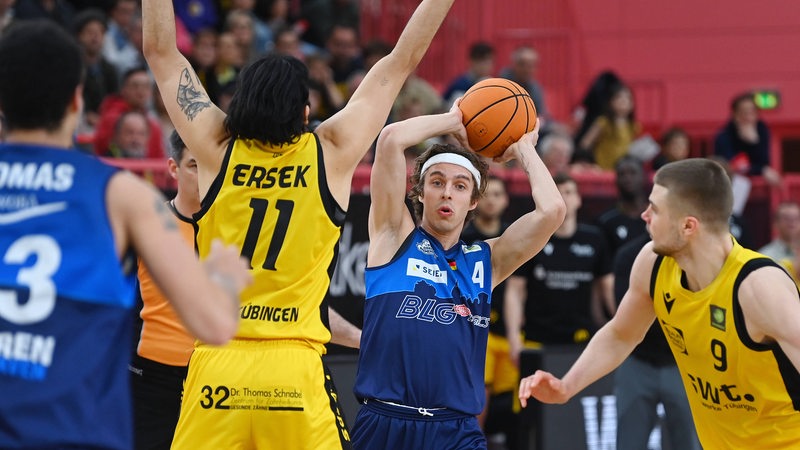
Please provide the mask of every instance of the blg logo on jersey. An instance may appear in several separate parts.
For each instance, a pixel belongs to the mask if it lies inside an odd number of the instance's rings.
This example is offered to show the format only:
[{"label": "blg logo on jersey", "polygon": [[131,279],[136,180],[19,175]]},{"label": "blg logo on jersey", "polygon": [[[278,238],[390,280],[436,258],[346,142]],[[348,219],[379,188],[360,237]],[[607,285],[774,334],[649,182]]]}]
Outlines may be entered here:
[{"label": "blg logo on jersey", "polygon": [[425,261],[413,258],[408,258],[407,269],[406,275],[426,279],[436,283],[447,284],[447,272],[440,269],[438,265],[425,262]]}]

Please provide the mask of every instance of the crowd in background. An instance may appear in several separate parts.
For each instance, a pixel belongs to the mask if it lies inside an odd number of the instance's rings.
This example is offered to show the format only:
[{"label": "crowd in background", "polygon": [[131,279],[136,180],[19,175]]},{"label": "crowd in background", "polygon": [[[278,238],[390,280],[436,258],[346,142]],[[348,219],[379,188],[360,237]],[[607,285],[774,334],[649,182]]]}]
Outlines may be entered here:
[{"label": "crowd in background", "polygon": [[[624,244],[646,233],[640,215],[647,206],[648,174],[671,162],[690,156],[690,135],[677,126],[656,137],[646,134],[636,118],[634,93],[624,79],[610,70],[597,75],[569,120],[550,116],[546,91],[535,79],[540,56],[530,44],[513,49],[507,67],[496,67],[494,46],[489,42],[474,42],[469,49],[469,64],[459,76],[440,89],[415,74],[408,78],[395,102],[389,122],[445,111],[476,82],[493,75],[509,79],[522,85],[533,98],[542,127],[538,150],[571,208],[570,219],[546,248],[517,274],[522,287],[509,283],[512,291],[521,289],[515,309],[517,326],[527,331],[520,338],[531,342],[515,342],[516,331],[507,335],[518,353],[524,346],[586,342],[616,308],[611,277],[615,255]],[[175,0],[179,50],[190,60],[212,101],[225,111],[242,67],[270,52],[294,56],[308,65],[310,80],[310,128],[342,109],[368,70],[392,49],[392,43],[377,40],[362,42],[359,33],[359,3],[355,0],[301,0],[296,8],[286,0]],[[82,48],[85,66],[84,111],[75,141],[83,151],[101,156],[123,158],[166,158],[172,127],[142,54],[142,21],[139,0],[0,0],[0,35],[16,22],[42,18],[54,21],[73,34]],[[726,167],[734,185],[735,207],[731,222],[732,233],[747,247],[747,225],[741,216],[749,193],[749,177],[761,175],[772,188],[781,189],[782,177],[770,164],[770,129],[760,118],[752,95],[743,92],[731,99],[729,119],[721,119],[713,150],[714,158]],[[558,257],[559,245],[566,251],[575,242],[593,250],[594,259],[586,262],[584,285],[575,300],[582,308],[559,311],[528,294],[553,291],[554,296],[564,296],[564,289],[547,284],[547,278],[537,279],[537,264],[560,273],[568,269],[559,266],[568,256]],[[577,223],[576,212],[582,199],[571,176],[583,171],[614,172],[618,194],[617,203],[589,226]],[[800,206],[794,201],[783,201],[774,211],[775,239],[761,250],[797,276],[795,256],[800,249]],[[491,215],[497,228],[508,200]],[[410,162],[427,144],[407,150]],[[502,317],[492,321],[500,327],[499,335],[506,334]],[[568,329],[547,329],[548,322]],[[509,393],[506,387],[486,395]],[[479,208],[477,223],[484,219]],[[362,163],[371,164],[370,154]],[[578,324],[570,329],[570,319]]]},{"label": "crowd in background", "polygon": [[[224,110],[236,86],[237,73],[248,63],[270,52],[291,55],[306,63],[310,74],[310,128],[340,110],[371,66],[391,51],[392,43],[379,40],[364,42],[360,35],[360,6],[356,0],[175,0],[178,47],[192,63],[212,101]],[[87,75],[84,88],[85,111],[75,141],[81,149],[102,156],[129,158],[163,158],[172,127],[150,75],[142,53],[141,10],[139,0],[0,0],[0,34],[17,21],[45,18],[56,22],[74,35],[83,49]],[[481,41],[469,45],[468,65],[459,76],[440,87],[412,74],[395,102],[389,122],[447,110],[457,98],[480,79],[496,76],[514,80],[530,93],[542,123],[542,135],[552,134],[560,136],[550,156],[555,172],[587,170],[612,171],[617,160],[627,154],[637,157],[648,171],[690,155],[690,136],[680,128],[671,128],[658,137],[645,133],[635,114],[635,98],[627,82],[612,70],[597,74],[570,118],[551,117],[544,87],[537,81],[538,53],[531,44],[520,45],[509,53],[507,67],[498,67],[495,49],[491,42]],[[770,132],[768,126],[758,118],[757,106],[746,92],[732,100],[730,121],[720,120],[720,129],[712,152],[730,165],[733,174],[742,176],[761,175],[773,186],[781,186],[781,175],[769,165]],[[408,149],[412,159],[418,149]],[[565,148],[570,140],[572,149]]]}]

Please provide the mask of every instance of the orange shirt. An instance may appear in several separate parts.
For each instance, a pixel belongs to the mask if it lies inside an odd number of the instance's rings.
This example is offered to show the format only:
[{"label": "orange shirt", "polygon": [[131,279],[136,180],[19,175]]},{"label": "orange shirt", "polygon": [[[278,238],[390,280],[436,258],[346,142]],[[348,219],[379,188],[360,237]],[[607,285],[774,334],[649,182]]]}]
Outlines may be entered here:
[{"label": "orange shirt", "polygon": [[[188,333],[167,299],[157,287],[140,259],[138,269],[138,275],[143,303],[143,307],[140,313],[143,323],[141,334],[137,350],[139,356],[164,364],[174,366],[187,366],[194,346],[194,338]],[[177,217],[180,230],[187,242],[194,246],[194,229],[191,219],[181,216],[170,203],[171,208]]]}]

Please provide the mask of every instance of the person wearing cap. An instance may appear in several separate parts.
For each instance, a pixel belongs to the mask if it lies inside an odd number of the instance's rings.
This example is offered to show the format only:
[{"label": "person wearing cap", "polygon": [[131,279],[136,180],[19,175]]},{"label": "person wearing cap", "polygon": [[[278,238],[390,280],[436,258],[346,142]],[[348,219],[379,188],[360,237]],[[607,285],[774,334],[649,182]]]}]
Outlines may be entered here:
[{"label": "person wearing cap", "polygon": [[[371,180],[371,207],[368,220],[370,241],[365,275],[366,293],[362,342],[354,393],[363,404],[356,419],[352,434],[354,449],[384,448],[387,442],[401,449],[441,448],[486,448],[486,441],[475,416],[482,411],[485,400],[483,380],[492,289],[543,247],[564,218],[565,205],[548,171],[535,151],[539,126],[511,146],[496,162],[517,159],[529,178],[536,209],[522,216],[498,237],[469,245],[459,240],[463,228],[470,219],[485,188],[488,166],[477,154],[469,150],[461,114],[456,104],[448,113],[416,117],[386,126],[379,136]],[[439,135],[451,135],[466,148],[450,144],[435,144],[416,159],[409,195],[418,224],[405,206],[407,179],[404,149]]]}]

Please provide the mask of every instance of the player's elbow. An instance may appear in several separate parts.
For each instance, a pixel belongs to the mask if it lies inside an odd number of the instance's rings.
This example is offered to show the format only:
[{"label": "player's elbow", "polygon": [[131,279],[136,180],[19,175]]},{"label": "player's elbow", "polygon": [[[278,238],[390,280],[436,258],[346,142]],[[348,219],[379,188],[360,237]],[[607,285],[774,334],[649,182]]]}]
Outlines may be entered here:
[{"label": "player's elbow", "polygon": [[563,223],[566,213],[566,206],[561,195],[550,199],[546,202],[541,202],[537,207],[537,211],[543,215],[545,224],[550,227],[554,231]]},{"label": "player's elbow", "polygon": [[379,135],[376,146],[376,150],[381,152],[395,148],[403,147],[402,141],[404,133],[400,130],[401,126],[400,122],[395,122],[384,127]]},{"label": "player's elbow", "polygon": [[162,61],[167,59],[172,55],[178,51],[174,40],[165,39],[158,36],[155,33],[151,36],[144,35],[142,42],[142,53],[149,66],[158,66]]}]

